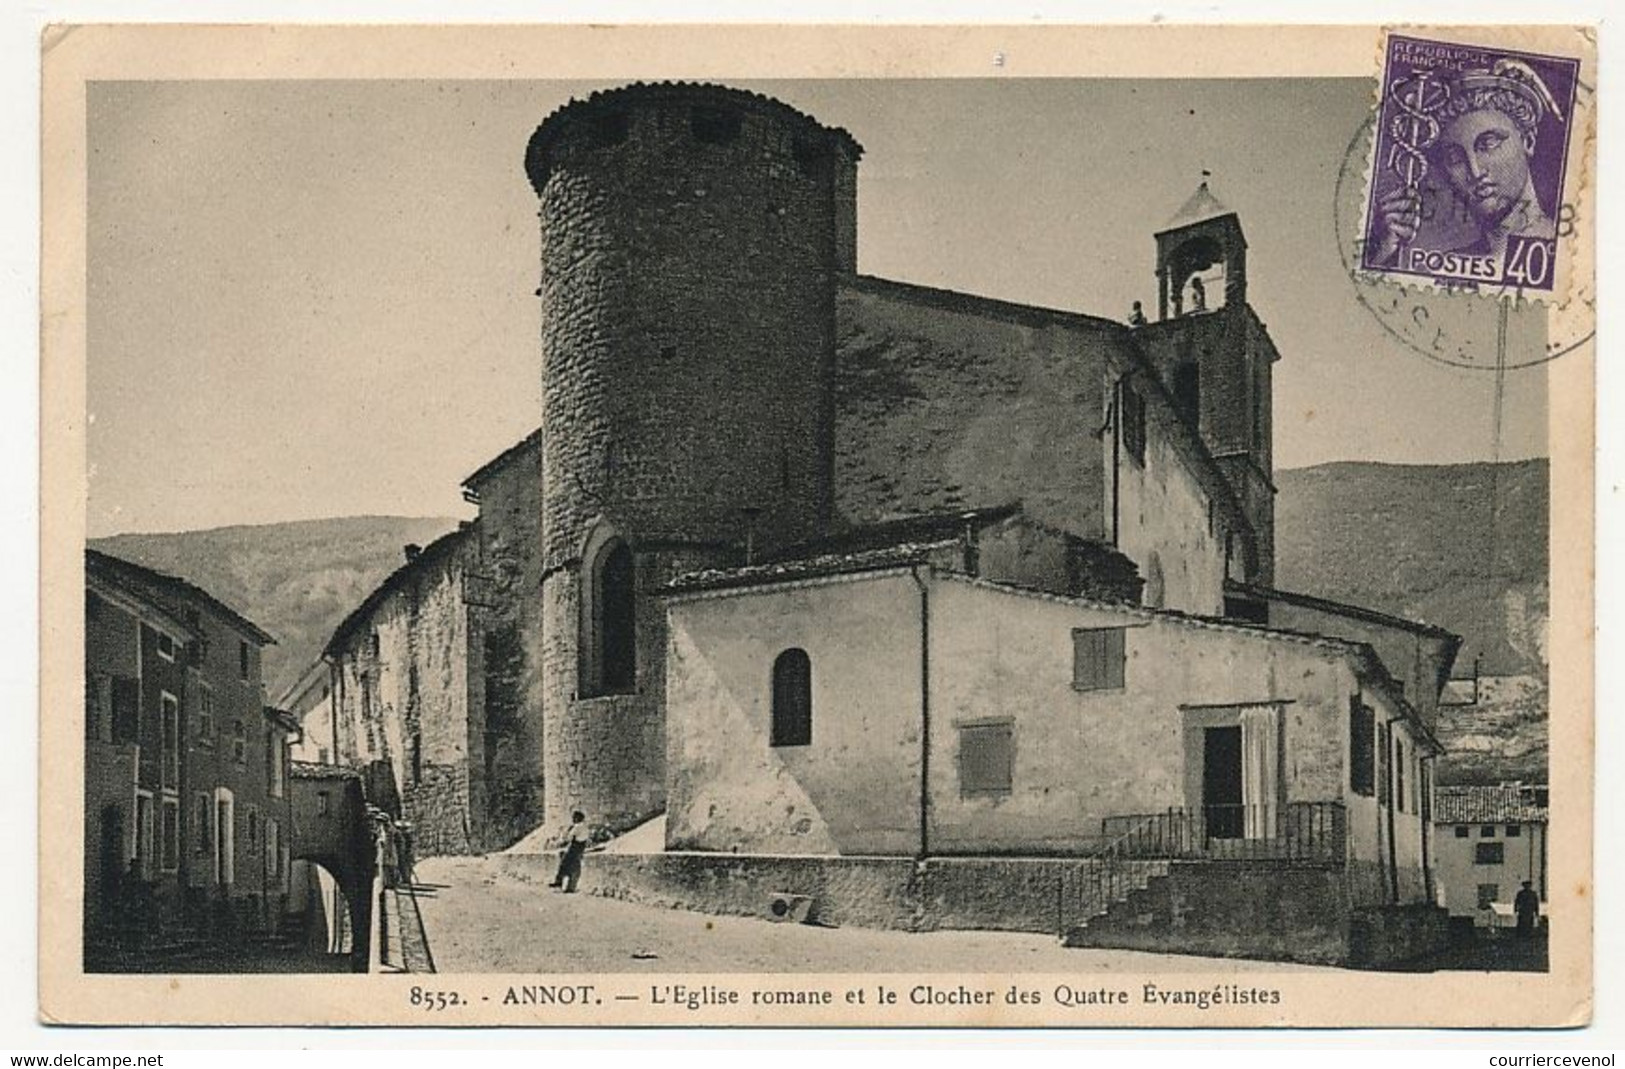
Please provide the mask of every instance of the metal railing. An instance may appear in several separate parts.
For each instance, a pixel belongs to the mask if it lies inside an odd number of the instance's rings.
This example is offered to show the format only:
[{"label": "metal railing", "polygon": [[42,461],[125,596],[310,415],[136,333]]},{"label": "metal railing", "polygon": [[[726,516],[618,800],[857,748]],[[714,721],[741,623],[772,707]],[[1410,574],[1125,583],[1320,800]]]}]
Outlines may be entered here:
[{"label": "metal railing", "polygon": [[1102,820],[1102,838],[1114,844],[1122,857],[1177,859],[1234,859],[1339,861],[1345,856],[1346,812],[1340,802],[1295,802],[1282,805],[1229,805],[1171,808],[1159,813],[1107,817]]}]

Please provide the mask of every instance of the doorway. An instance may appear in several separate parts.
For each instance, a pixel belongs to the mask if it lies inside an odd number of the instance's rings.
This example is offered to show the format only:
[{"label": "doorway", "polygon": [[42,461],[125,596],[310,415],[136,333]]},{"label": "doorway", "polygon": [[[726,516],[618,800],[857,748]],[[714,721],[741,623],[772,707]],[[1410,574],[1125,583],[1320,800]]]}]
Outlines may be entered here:
[{"label": "doorway", "polygon": [[1241,726],[1236,725],[1204,728],[1203,752],[1202,799],[1206,837],[1210,839],[1237,839],[1242,837],[1244,829],[1243,792],[1243,751]]}]

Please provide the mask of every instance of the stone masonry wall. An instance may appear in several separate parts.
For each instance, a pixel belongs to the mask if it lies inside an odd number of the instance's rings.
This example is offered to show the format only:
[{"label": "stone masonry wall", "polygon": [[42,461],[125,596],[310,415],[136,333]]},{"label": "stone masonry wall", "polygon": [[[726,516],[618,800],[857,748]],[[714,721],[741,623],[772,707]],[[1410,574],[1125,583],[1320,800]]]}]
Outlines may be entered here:
[{"label": "stone masonry wall", "polygon": [[[577,806],[599,827],[620,829],[664,808],[664,613],[649,594],[668,567],[667,547],[721,546],[745,540],[744,508],[761,510],[754,529],[762,549],[822,534],[832,514],[834,292],[837,267],[837,205],[857,148],[849,138],[766,98],[714,87],[638,85],[567,106],[544,122],[528,146],[526,169],[540,199],[543,403],[540,684],[546,824],[560,828]],[[634,692],[580,700],[577,679],[581,557],[588,532],[605,521],[632,547],[637,559],[637,677]]]}]

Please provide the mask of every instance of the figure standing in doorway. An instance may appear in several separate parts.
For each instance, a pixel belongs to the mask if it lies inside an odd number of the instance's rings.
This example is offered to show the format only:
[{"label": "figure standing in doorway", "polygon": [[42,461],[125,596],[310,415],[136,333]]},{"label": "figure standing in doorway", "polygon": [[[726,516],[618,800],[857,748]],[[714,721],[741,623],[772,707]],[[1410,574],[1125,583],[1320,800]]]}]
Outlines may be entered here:
[{"label": "figure standing in doorway", "polygon": [[1205,284],[1199,276],[1193,276],[1190,281],[1190,287],[1192,298],[1192,313],[1200,313],[1206,311],[1206,299]]},{"label": "figure standing in doorway", "polygon": [[1540,907],[1540,895],[1532,889],[1532,882],[1525,880],[1514,900],[1514,911],[1516,915],[1516,932],[1519,938],[1527,938],[1533,935],[1538,919]]},{"label": "figure standing in doorway", "polygon": [[559,867],[551,887],[563,889],[565,893],[574,893],[580,878],[583,856],[590,840],[585,821],[585,814],[579,810],[572,813],[572,822],[565,834]]}]

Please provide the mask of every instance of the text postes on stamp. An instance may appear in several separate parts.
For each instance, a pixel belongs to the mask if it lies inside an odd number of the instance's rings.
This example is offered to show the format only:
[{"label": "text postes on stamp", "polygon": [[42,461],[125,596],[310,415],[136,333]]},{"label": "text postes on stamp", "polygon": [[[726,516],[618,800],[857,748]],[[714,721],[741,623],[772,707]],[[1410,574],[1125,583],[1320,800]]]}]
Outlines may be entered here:
[{"label": "text postes on stamp", "polygon": [[1568,147],[1573,131],[1579,64],[1575,59],[1393,34],[1387,38],[1361,248],[1362,269],[1415,282],[1532,297],[1552,294],[1559,272],[1563,236],[1575,227],[1564,191]]}]

